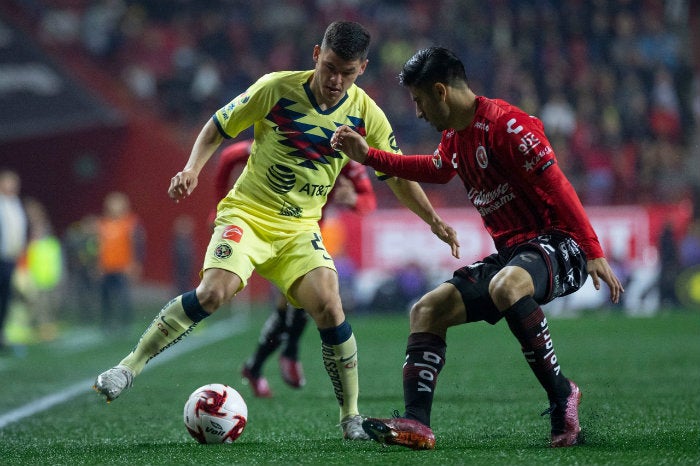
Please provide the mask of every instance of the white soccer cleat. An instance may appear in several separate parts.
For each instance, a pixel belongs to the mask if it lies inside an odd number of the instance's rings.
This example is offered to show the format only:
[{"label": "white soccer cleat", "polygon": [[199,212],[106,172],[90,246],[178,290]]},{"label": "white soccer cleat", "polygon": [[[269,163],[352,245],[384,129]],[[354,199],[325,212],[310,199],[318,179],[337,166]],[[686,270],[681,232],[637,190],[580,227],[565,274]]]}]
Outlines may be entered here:
[{"label": "white soccer cleat", "polygon": [[115,399],[127,388],[132,386],[134,376],[132,371],[127,367],[123,365],[117,365],[99,375],[96,379],[92,389],[105,396],[108,403]]},{"label": "white soccer cleat", "polygon": [[363,430],[362,426],[363,418],[359,415],[351,415],[344,417],[340,424],[343,432],[343,438],[347,440],[370,440],[369,435]]}]

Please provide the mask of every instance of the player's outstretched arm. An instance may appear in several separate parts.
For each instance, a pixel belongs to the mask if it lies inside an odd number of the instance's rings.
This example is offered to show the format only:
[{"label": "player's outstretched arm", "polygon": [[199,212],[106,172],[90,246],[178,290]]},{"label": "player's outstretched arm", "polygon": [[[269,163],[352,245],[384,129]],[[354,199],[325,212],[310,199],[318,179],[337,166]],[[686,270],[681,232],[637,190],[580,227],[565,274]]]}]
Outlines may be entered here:
[{"label": "player's outstretched arm", "polygon": [[596,290],[600,290],[600,281],[601,279],[610,287],[610,295],[612,303],[618,303],[621,295],[624,291],[624,288],[618,278],[613,271],[605,258],[598,258],[587,261],[587,270],[593,281],[594,286]]},{"label": "player's outstretched arm", "polygon": [[189,158],[183,170],[177,173],[171,178],[168,190],[168,195],[177,202],[189,196],[197,186],[199,173],[211,156],[220,145],[223,139],[216,126],[212,118],[204,126],[200,132],[194,144]]},{"label": "player's outstretched arm", "polygon": [[338,127],[331,138],[331,145],[334,149],[342,151],[351,159],[363,164],[367,157],[369,147],[366,141],[361,135],[345,125]]}]

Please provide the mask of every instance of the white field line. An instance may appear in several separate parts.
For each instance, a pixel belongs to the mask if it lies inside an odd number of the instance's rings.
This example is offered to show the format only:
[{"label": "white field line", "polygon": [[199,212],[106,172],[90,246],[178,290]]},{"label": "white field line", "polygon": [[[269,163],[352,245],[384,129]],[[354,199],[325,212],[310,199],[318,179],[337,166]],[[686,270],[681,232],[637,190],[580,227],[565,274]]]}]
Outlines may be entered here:
[{"label": "white field line", "polygon": [[[217,342],[243,331],[247,326],[246,312],[240,312],[230,319],[218,320],[212,325],[205,328],[204,332],[191,334],[180,342],[157,356],[149,362],[148,367],[156,366],[169,361],[183,354],[188,353]],[[0,429],[33,415],[47,410],[55,406],[66,402],[81,394],[90,392],[95,378],[89,378],[75,383],[68,387],[52,394],[34,400],[18,408],[0,415]]]}]

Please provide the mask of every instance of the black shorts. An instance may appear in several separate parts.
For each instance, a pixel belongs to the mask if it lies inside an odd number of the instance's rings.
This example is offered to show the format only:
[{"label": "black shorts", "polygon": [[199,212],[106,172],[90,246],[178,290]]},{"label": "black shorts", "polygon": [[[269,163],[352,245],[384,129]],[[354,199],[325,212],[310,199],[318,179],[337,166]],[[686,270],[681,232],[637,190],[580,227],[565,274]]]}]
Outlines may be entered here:
[{"label": "black shorts", "polygon": [[502,318],[502,314],[496,307],[489,294],[489,282],[503,268],[508,265],[515,265],[527,270],[533,279],[535,290],[533,298],[540,304],[548,303],[555,298],[567,295],[576,291],[584,284],[587,278],[586,257],[572,238],[559,234],[550,234],[540,236],[516,246],[488,256],[482,260],[456,270],[452,278],[446,282],[454,285],[460,292],[467,311],[467,322],[485,321],[493,325]]}]

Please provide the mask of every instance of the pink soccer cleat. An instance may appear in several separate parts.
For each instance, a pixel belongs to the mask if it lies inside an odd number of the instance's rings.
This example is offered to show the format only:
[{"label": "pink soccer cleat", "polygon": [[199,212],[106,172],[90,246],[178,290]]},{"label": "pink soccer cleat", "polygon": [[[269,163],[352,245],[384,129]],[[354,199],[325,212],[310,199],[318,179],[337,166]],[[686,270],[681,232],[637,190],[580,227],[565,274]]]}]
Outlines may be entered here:
[{"label": "pink soccer cleat", "polygon": [[434,449],[435,443],[435,438],[431,428],[417,421],[405,418],[396,417],[387,419],[371,418],[366,418],[362,424],[364,431],[368,434],[370,438],[380,443],[388,445],[399,445],[416,450],[429,449]]},{"label": "pink soccer cleat", "polygon": [[265,377],[261,376],[254,376],[248,367],[244,366],[241,372],[241,376],[243,377],[243,382],[251,386],[251,388],[255,397],[264,398],[271,398],[272,394],[268,382]]},{"label": "pink soccer cleat", "polygon": [[582,394],[579,388],[573,381],[569,381],[571,389],[571,393],[566,400],[565,406],[560,406],[555,403],[551,412],[552,432],[550,445],[552,448],[573,446],[579,443],[579,435],[581,431],[578,416],[578,407],[582,398]]},{"label": "pink soccer cleat", "polygon": [[279,363],[282,378],[286,384],[294,388],[300,388],[304,386],[306,382],[303,369],[301,362],[284,356],[280,356]]}]

